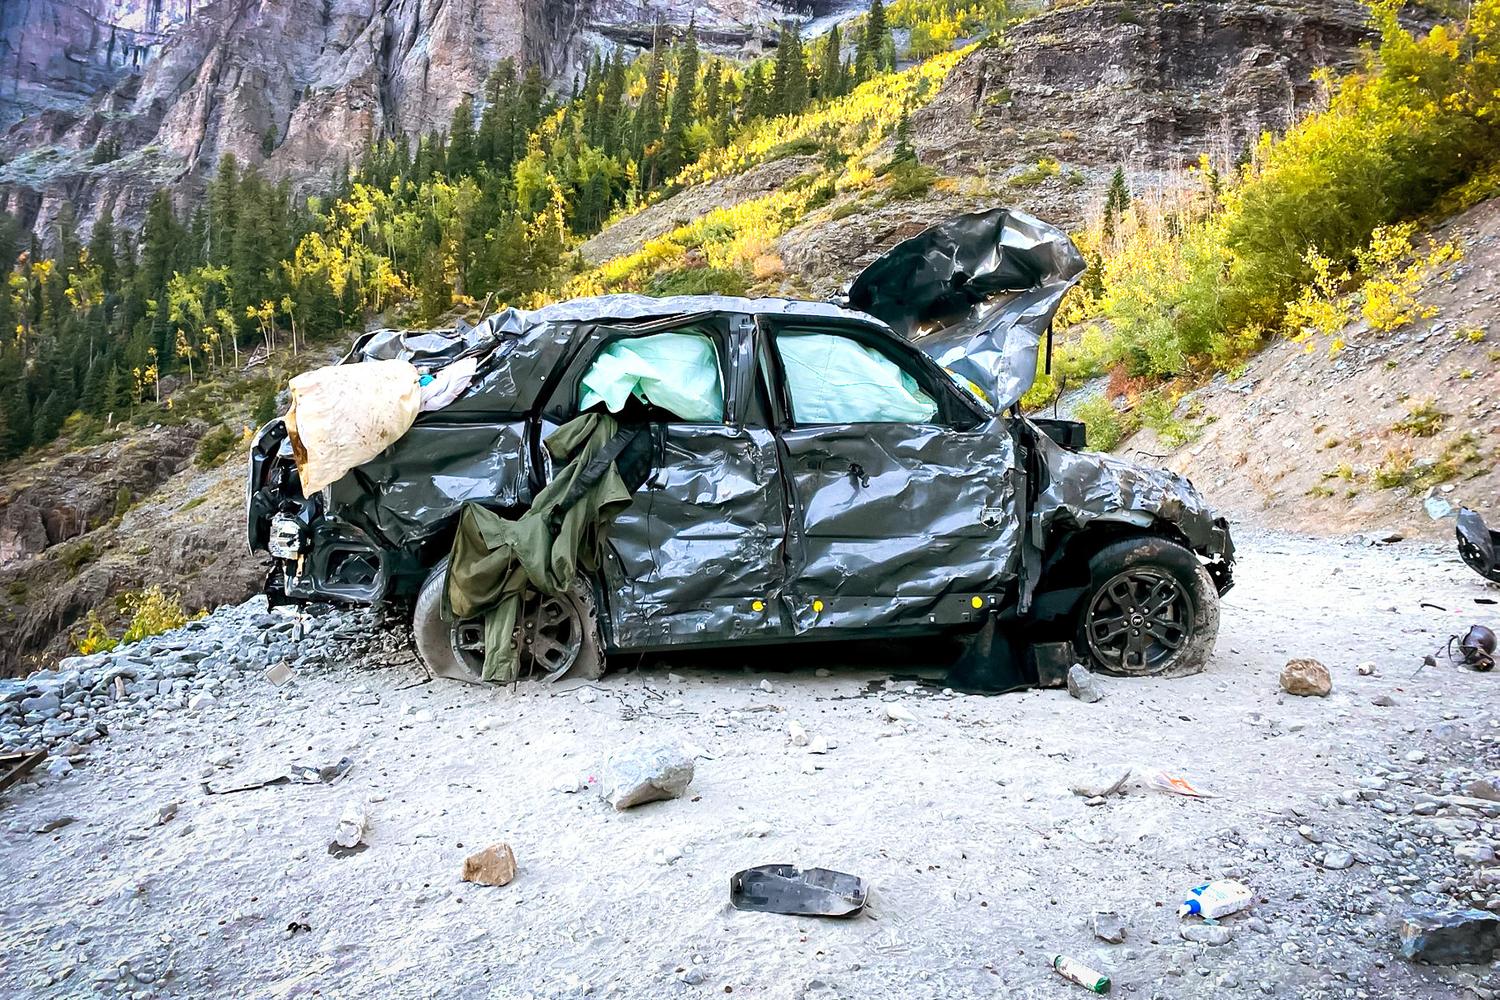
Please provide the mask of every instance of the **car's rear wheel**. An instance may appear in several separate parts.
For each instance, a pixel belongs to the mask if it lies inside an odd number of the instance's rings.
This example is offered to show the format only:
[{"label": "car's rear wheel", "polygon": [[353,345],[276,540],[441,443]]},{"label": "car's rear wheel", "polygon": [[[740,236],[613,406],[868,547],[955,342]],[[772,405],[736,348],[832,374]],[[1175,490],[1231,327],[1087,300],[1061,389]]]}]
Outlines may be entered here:
[{"label": "car's rear wheel", "polygon": [[1099,672],[1123,676],[1180,676],[1203,671],[1215,644],[1219,622],[1218,593],[1205,568],[1190,550],[1172,541],[1152,536],[1142,536],[1110,543],[1093,556],[1089,563],[1089,585],[1079,607],[1075,645],[1079,656]]},{"label": "car's rear wheel", "polygon": [[[563,676],[599,677],[604,663],[593,598],[581,581],[570,592],[559,596],[529,591],[524,595],[518,624],[513,640],[519,653],[521,676],[546,676],[553,679]],[[434,675],[475,682],[481,681],[485,654],[484,622],[481,618],[453,621],[443,614],[443,593],[448,565],[446,557],[433,568],[420,590],[413,612],[413,639],[420,657]]]}]

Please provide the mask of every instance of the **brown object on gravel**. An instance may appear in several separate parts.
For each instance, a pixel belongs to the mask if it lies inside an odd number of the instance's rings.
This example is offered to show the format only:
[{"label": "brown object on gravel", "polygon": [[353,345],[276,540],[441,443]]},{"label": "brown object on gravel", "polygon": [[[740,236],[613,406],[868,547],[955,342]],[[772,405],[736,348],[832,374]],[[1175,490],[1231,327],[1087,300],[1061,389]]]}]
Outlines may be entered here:
[{"label": "brown object on gravel", "polygon": [[1300,696],[1327,696],[1331,691],[1332,685],[1331,676],[1327,668],[1320,662],[1314,659],[1291,659],[1283,668],[1280,677],[1280,685],[1287,693]]},{"label": "brown object on gravel", "polygon": [[516,861],[512,850],[507,843],[496,843],[467,857],[464,862],[461,877],[465,881],[483,885],[504,886],[514,879],[516,872]]}]

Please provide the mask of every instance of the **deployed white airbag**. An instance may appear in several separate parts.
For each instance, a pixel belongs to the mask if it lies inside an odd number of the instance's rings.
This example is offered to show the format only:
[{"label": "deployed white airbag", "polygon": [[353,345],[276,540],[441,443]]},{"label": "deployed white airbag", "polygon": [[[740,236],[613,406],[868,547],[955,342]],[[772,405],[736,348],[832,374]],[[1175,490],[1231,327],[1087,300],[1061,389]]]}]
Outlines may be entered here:
[{"label": "deployed white airbag", "polygon": [[670,332],[614,341],[604,348],[581,379],[579,409],[586,410],[602,401],[610,412],[620,412],[631,395],[653,406],[672,412],[685,422],[722,422],[724,406],[716,349],[711,339],[701,334]]},{"label": "deployed white airbag", "polygon": [[784,334],[777,338],[794,417],[799,424],[838,424],[902,422],[919,423],[930,421],[938,413],[934,400],[920,389],[913,378],[879,352],[846,337],[827,334]]},{"label": "deployed white airbag", "polygon": [[323,367],[290,379],[291,406],[285,419],[305,497],[342,478],[350,470],[374,458],[408,431],[420,411],[422,396],[417,368],[402,359]]}]

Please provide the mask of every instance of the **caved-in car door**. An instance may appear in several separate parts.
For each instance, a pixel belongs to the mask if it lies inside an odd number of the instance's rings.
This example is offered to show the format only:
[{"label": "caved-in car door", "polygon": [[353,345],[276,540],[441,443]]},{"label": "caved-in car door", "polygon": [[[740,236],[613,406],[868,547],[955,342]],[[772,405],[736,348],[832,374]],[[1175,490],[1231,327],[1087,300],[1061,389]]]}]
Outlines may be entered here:
[{"label": "caved-in car door", "polygon": [[571,412],[603,405],[625,421],[645,419],[652,425],[653,455],[650,472],[629,506],[607,527],[603,570],[608,640],[615,651],[772,637],[789,631],[774,597],[783,584],[784,515],[775,440],[765,420],[751,420],[755,370],[749,317],[715,315],[683,318],[632,327],[598,328],[575,360],[558,391],[570,401]]},{"label": "caved-in car door", "polygon": [[945,625],[977,620],[982,610],[994,606],[1016,577],[1021,530],[1015,446],[1006,421],[988,416],[921,352],[877,327],[819,321],[815,324],[783,322],[768,327],[759,353],[778,407],[779,434],[790,503],[786,604],[797,631]]}]

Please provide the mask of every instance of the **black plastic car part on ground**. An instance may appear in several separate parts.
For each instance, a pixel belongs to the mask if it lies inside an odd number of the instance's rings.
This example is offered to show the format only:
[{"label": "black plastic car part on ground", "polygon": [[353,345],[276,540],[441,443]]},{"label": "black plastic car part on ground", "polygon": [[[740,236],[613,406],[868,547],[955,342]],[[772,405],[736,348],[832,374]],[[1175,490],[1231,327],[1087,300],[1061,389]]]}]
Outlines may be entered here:
[{"label": "black plastic car part on ground", "polygon": [[[1038,349],[1063,294],[1081,272],[1081,259],[1064,234],[1018,213],[999,210],[958,219],[901,245],[855,280],[848,296],[889,319],[825,303],[709,296],[666,298],[620,295],[568,301],[533,311],[508,310],[450,332],[377,331],[360,338],[345,363],[394,359],[434,368],[471,355],[479,360],[473,383],[453,404],[420,416],[401,440],[313,497],[301,497],[284,427],[271,423],[251,447],[250,544],[276,556],[268,587],[278,599],[368,601],[414,596],[449,549],[458,510],[469,501],[517,517],[553,475],[543,439],[579,413],[583,378],[610,344],[687,330],[712,342],[723,406],[721,419],[691,422],[647,408],[633,416],[649,425],[654,461],[632,504],[608,526],[600,576],[591,582],[604,652],[973,630],[986,623],[1025,624],[1034,639],[1069,637],[1102,584],[1094,555],[1125,538],[1156,539],[1212,576],[1205,595],[1182,573],[1180,597],[1202,604],[1229,587],[1233,550],[1225,524],[1182,477],[1081,451],[1077,425],[1026,420],[1010,407],[1035,377]],[[908,394],[931,405],[921,419],[809,420],[788,370],[788,345],[815,336],[896,369]],[[1148,588],[1136,609],[1098,604],[1099,621],[1153,611],[1152,629],[1183,622],[1187,607],[1158,608]],[[906,300],[899,293],[902,261],[913,278]]]},{"label": "black plastic car part on ground", "polygon": [[1459,552],[1464,562],[1482,576],[1491,581],[1500,583],[1500,532],[1490,530],[1477,512],[1468,508],[1462,508],[1457,516],[1456,533]]}]

